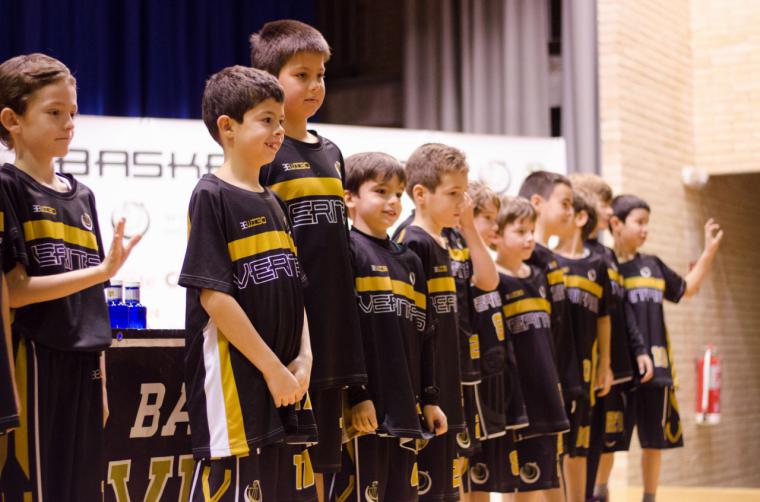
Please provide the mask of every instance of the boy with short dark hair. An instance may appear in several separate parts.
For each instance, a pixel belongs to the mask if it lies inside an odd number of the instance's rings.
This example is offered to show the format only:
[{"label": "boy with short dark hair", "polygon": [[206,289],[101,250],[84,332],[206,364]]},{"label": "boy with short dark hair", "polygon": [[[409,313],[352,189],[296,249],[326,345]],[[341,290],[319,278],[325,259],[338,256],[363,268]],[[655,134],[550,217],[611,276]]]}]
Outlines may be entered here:
[{"label": "boy with short dark hair", "polygon": [[292,222],[295,242],[299,249],[299,257],[310,280],[303,297],[310,321],[314,358],[311,392],[319,431],[319,443],[310,450],[314,468],[318,475],[318,490],[322,501],[324,484],[322,474],[339,472],[341,464],[341,444],[343,387],[366,385],[367,376],[364,368],[358,315],[355,306],[354,281],[352,276],[343,184],[345,173],[343,157],[335,144],[307,128],[307,122],[320,108],[325,97],[325,64],[330,56],[330,48],[321,33],[309,25],[293,20],[281,20],[266,23],[260,31],[250,36],[252,66],[266,70],[278,79],[285,92],[285,139],[273,162],[261,169],[261,184],[270,188],[285,202]]},{"label": "boy with short dark hair", "polygon": [[529,421],[529,426],[515,432],[519,476],[516,501],[537,500],[538,496],[561,498],[557,459],[561,434],[570,429],[565,411],[560,381],[555,362],[553,339],[553,325],[559,314],[552,306],[548,280],[543,268],[529,264],[528,260],[534,251],[533,231],[537,215],[534,207],[525,198],[517,197],[504,200],[498,218],[499,238],[496,243],[500,282],[499,287],[506,330],[513,342],[520,383]]},{"label": "boy with short dark hair", "polygon": [[460,349],[457,292],[447,241],[442,235],[443,229],[457,226],[465,206],[468,166],[462,152],[455,148],[436,143],[419,146],[408,159],[405,168],[407,176],[406,190],[416,206],[412,222],[398,233],[397,240],[406,245],[420,257],[426,275],[432,315],[436,328],[436,382],[439,389],[439,404],[447,419],[449,432],[424,444],[419,454],[420,500],[458,500],[461,485],[462,463],[456,440],[457,435],[466,431],[460,369]]},{"label": "boy with short dark hair", "polygon": [[627,303],[627,313],[640,331],[654,365],[654,377],[634,393],[637,431],[642,450],[642,471],[644,487],[644,502],[654,502],[658,484],[662,450],[683,446],[682,432],[675,392],[675,376],[672,366],[673,358],[664,318],[663,300],[678,302],[683,298],[688,298],[696,294],[711,267],[723,237],[723,232],[711,217],[704,226],[705,247],[695,264],[685,277],[681,277],[655,256],[638,252],[647,239],[650,213],[650,207],[644,200],[634,195],[619,195],[612,200],[613,215],[609,223],[615,242],[615,252],[620,263],[620,271],[623,276]]},{"label": "boy with short dark hair", "polygon": [[413,251],[388,239],[387,230],[399,217],[406,176],[400,163],[389,155],[376,152],[354,154],[346,160],[345,200],[353,223],[350,237],[368,384],[367,388],[351,388],[348,395],[351,411],[346,430],[359,434],[344,451],[343,469],[336,477],[332,495],[378,501],[417,501],[419,480],[416,458],[415,440],[427,440],[445,432],[446,417],[437,405],[439,391],[435,385],[435,352],[434,327],[430,325],[428,311],[430,305],[422,262]]},{"label": "boy with short dark hair", "polygon": [[196,466],[189,500],[237,500],[241,490],[260,500],[317,500],[308,453],[301,444],[316,441],[316,430],[307,393],[312,360],[308,327],[303,305],[304,276],[291,235],[290,224],[279,199],[259,182],[260,167],[272,161],[283,140],[283,92],[276,79],[260,70],[235,65],[208,78],[203,98],[203,119],[211,135],[224,149],[224,163],[215,173],[202,176],[190,199],[188,245],[178,284],[187,288],[185,369],[192,442]]},{"label": "boy with short dark hair", "polygon": [[570,307],[570,313],[583,388],[583,393],[573,401],[568,413],[572,428],[565,436],[563,467],[567,499],[571,502],[584,502],[586,487],[586,458],[590,446],[592,409],[596,403],[596,395],[603,396],[608,393],[612,382],[609,345],[610,333],[609,304],[611,293],[606,264],[603,257],[586,249],[583,244],[596,226],[596,212],[591,198],[576,189],[573,194],[573,217],[560,234],[555,252],[558,262],[564,273],[565,288]]}]

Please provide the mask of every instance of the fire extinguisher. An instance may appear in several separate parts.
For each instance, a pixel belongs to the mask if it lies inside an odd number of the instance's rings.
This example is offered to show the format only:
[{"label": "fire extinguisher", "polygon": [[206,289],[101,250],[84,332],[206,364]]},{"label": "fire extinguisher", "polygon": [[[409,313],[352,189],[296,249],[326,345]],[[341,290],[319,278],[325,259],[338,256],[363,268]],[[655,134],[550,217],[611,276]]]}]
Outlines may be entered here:
[{"label": "fire extinguisher", "polygon": [[720,399],[721,377],[721,365],[720,360],[717,355],[717,350],[712,344],[708,344],[704,351],[703,356],[697,360],[697,388],[696,411],[696,424],[718,424],[720,421]]}]

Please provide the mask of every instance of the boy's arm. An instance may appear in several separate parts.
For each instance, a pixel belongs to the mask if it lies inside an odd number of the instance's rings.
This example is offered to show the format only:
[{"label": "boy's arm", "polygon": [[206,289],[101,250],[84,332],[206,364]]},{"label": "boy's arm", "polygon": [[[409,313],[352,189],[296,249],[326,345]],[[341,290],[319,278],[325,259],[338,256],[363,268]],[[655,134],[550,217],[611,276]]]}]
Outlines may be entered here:
[{"label": "boy's arm", "polygon": [[300,384],[296,378],[282,363],[260,336],[244,311],[233,297],[223,292],[203,288],[200,294],[200,301],[202,306],[227,339],[257,368],[262,372],[276,407],[294,404],[303,397]]},{"label": "boy's arm", "polygon": [[596,393],[600,397],[604,396],[609,392],[613,378],[610,363],[610,346],[611,328],[610,315],[597,318],[597,329],[598,349],[599,357],[597,365],[596,377],[597,381],[593,383],[595,388],[600,390]]},{"label": "boy's arm", "polygon": [[301,392],[304,393],[308,390],[313,358],[310,342],[310,335],[306,311],[304,308],[303,321],[303,326],[300,347],[298,356],[290,362],[287,367],[296,378],[301,387]]},{"label": "boy's arm", "polygon": [[11,385],[14,392],[14,397],[16,404],[17,411],[21,411],[21,405],[17,389],[14,367],[14,362],[12,341],[11,334],[10,314],[9,297],[6,279],[4,275],[2,277],[2,288],[1,292],[2,296],[2,320],[4,336],[4,342],[6,346],[9,363]]},{"label": "boy's arm", "polygon": [[495,263],[474,224],[473,204],[469,195],[465,195],[466,199],[465,205],[460,220],[460,226],[462,234],[466,241],[469,249],[473,267],[473,272],[471,282],[478,288],[485,291],[492,291],[496,289],[499,282],[498,273]]},{"label": "boy's arm", "polygon": [[723,236],[723,231],[711,217],[706,223],[704,228],[705,240],[705,248],[691,271],[685,276],[686,288],[683,297],[689,298],[697,294],[706,275],[711,267]]},{"label": "boy's arm", "polygon": [[625,326],[629,342],[629,346],[636,358],[637,366],[642,384],[648,381],[653,377],[653,364],[649,354],[649,350],[644,341],[644,339],[636,321],[635,314],[631,305],[627,300],[627,294],[626,299],[623,303],[624,310]]},{"label": "boy's arm", "polygon": [[23,264],[19,263],[10,271],[6,275],[10,298],[10,307],[18,308],[28,305],[57,299],[65,297],[106,281],[115,275],[124,263],[134,247],[141,239],[140,235],[131,238],[128,243],[124,246],[123,237],[125,221],[123,218],[118,224],[114,232],[113,240],[107,256],[99,265],[63,273],[45,276],[30,276]]}]

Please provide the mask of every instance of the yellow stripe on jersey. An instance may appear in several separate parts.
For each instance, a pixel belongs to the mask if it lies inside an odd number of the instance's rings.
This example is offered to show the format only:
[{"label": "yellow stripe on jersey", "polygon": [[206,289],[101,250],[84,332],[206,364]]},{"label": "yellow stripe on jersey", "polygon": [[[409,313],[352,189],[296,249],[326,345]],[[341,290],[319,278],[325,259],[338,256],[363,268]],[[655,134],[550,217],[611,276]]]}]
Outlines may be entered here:
[{"label": "yellow stripe on jersey", "polygon": [[322,177],[315,177],[313,178],[299,178],[274,184],[269,188],[279,195],[285,201],[311,196],[331,196],[343,198],[343,186],[341,180],[336,178]]},{"label": "yellow stripe on jersey", "polygon": [[0,211],[0,232],[4,232],[5,228],[4,223],[4,212],[2,211]]},{"label": "yellow stripe on jersey", "polygon": [[448,293],[446,292],[455,293],[456,291],[456,286],[453,277],[443,277],[439,278],[430,279],[427,281],[428,291],[429,294],[442,293]]},{"label": "yellow stripe on jersey", "polygon": [[23,228],[26,242],[34,240],[46,238],[62,240],[67,243],[87,248],[98,251],[97,239],[94,233],[80,228],[49,220],[32,220],[23,224]]},{"label": "yellow stripe on jersey", "polygon": [[596,404],[596,397],[595,384],[597,376],[597,368],[599,357],[598,350],[599,352],[598,338],[594,340],[592,345],[591,358],[591,366],[590,389],[590,403],[592,407]]},{"label": "yellow stripe on jersey", "polygon": [[469,248],[459,249],[449,248],[449,254],[452,259],[459,262],[464,262],[468,260],[470,256]]},{"label": "yellow stripe on jersey", "polygon": [[28,421],[28,389],[29,385],[28,376],[28,369],[27,343],[23,338],[19,340],[15,361],[15,369],[17,389],[21,405],[19,410],[19,419],[20,427],[15,430],[15,455],[18,462],[27,478],[30,476],[30,451]]},{"label": "yellow stripe on jersey", "polygon": [[592,294],[598,298],[601,298],[603,290],[600,285],[584,277],[576,275],[565,275],[565,284],[567,288],[576,288],[581,289]]},{"label": "yellow stripe on jersey", "polygon": [[547,273],[547,280],[550,286],[558,284],[564,282],[564,271],[560,269]]},{"label": "yellow stripe on jersey", "polygon": [[297,254],[294,242],[288,233],[281,231],[268,231],[233,241],[228,244],[228,249],[232,262],[261,253],[276,249],[288,249]]},{"label": "yellow stripe on jersey", "polygon": [[425,295],[414,290],[413,286],[402,281],[394,280],[387,276],[369,276],[365,277],[358,277],[354,280],[357,292],[364,292],[377,291],[392,292],[398,295],[403,296],[414,302],[416,306],[423,309],[426,308],[426,299]]},{"label": "yellow stripe on jersey", "polygon": [[661,291],[665,291],[665,283],[664,279],[659,278],[647,277],[632,277],[624,279],[624,285],[626,289],[647,288],[652,289],[656,289]]},{"label": "yellow stripe on jersey", "polygon": [[507,319],[517,315],[529,312],[538,311],[542,311],[547,313],[551,313],[551,305],[546,299],[540,298],[526,298],[506,305],[502,308]]},{"label": "yellow stripe on jersey", "polygon": [[231,456],[247,453],[249,449],[246,438],[240,401],[237,389],[237,385],[231,363],[229,349],[229,342],[221,331],[217,329],[217,344],[219,355],[222,388],[224,401],[230,452]]},{"label": "yellow stripe on jersey", "polygon": [[611,280],[611,281],[616,282],[620,284],[623,284],[623,279],[619,272],[615,270],[612,268],[608,268],[608,275]]}]

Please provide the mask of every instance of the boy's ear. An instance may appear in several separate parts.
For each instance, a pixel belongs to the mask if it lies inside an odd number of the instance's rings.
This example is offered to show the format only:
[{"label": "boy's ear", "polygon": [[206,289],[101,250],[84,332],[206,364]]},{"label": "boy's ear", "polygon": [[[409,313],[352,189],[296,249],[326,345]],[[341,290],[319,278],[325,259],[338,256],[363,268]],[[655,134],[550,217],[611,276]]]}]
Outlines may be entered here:
[{"label": "boy's ear", "polygon": [[220,138],[223,137],[230,139],[233,131],[233,119],[227,115],[221,115],[217,118],[216,122],[218,129]]},{"label": "boy's ear", "polygon": [[347,208],[352,209],[355,207],[354,197],[357,196],[350,191],[346,189],[344,189],[344,202]]},{"label": "boy's ear", "polygon": [[534,194],[530,196],[529,200],[531,204],[534,208],[538,210],[538,209],[542,204],[545,200],[538,194]]},{"label": "boy's ear", "polygon": [[613,233],[623,225],[623,223],[620,219],[620,218],[614,215],[610,217],[609,223],[609,227],[610,229]]},{"label": "boy's ear", "polygon": [[0,112],[0,122],[5,129],[12,133],[15,131],[18,132],[19,122],[18,116],[15,111],[8,107],[4,107]]},{"label": "boy's ear", "polygon": [[412,198],[414,203],[423,202],[426,194],[429,192],[424,186],[420,184],[416,184],[412,189]]},{"label": "boy's ear", "polygon": [[589,217],[588,212],[584,210],[582,210],[575,214],[574,219],[576,227],[581,228],[585,226],[588,221]]}]

